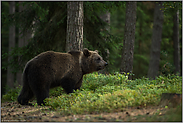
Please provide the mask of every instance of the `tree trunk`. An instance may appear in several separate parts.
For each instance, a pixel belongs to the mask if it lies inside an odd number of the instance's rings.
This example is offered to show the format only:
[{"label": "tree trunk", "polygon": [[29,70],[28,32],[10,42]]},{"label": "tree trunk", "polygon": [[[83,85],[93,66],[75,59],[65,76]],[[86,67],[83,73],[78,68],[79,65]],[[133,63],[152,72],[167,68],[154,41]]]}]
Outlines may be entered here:
[{"label": "tree trunk", "polygon": [[[139,26],[139,30],[138,34],[139,32],[139,37],[143,37],[142,36],[143,32],[143,19],[140,18]],[[141,49],[142,42],[142,38],[140,38],[138,41],[138,54],[140,55],[144,54],[142,53],[141,52],[142,47]],[[141,64],[140,60],[138,60],[138,66],[135,67],[138,67],[138,71],[139,70],[143,69],[141,67],[142,62]]]},{"label": "tree trunk", "polygon": [[100,18],[105,22],[109,24],[105,27],[106,30],[110,32],[110,25],[109,27],[110,23],[110,12],[107,11],[107,12],[101,15]]},{"label": "tree trunk", "polygon": [[[122,55],[122,60],[121,64],[120,73],[124,72],[127,73],[132,73],[133,67],[133,60],[134,48],[135,34],[136,18],[136,11],[137,3],[135,2],[126,2],[126,13],[125,26],[125,30],[123,46]],[[132,79],[132,77],[133,76],[129,75],[129,79]]]},{"label": "tree trunk", "polygon": [[[22,47],[27,45],[28,43],[28,41],[31,37],[31,32],[29,30],[26,32],[21,33],[22,31],[20,27],[19,30],[19,36],[18,43],[18,47]],[[18,71],[16,77],[17,83],[18,85],[22,85],[22,71]],[[21,4],[19,7],[19,12],[23,11],[25,6],[23,7]],[[18,57],[18,62],[20,58],[21,57]]]},{"label": "tree trunk", "polygon": [[[110,12],[107,11],[107,12],[101,15],[100,18],[105,22],[109,24],[105,26],[105,28],[109,33],[110,31]],[[106,59],[107,62],[110,62],[108,61],[109,55],[110,53],[108,49],[105,49],[105,54],[107,54],[105,59]],[[102,30],[103,30],[103,29],[102,28]],[[106,40],[106,39],[105,38],[105,40]]]},{"label": "tree trunk", "polygon": [[174,24],[173,29],[173,39],[174,53],[174,63],[175,69],[174,73],[176,74],[177,72],[180,76],[180,53],[179,38],[179,11],[177,11],[174,16],[173,19]]},{"label": "tree trunk", "polygon": [[162,33],[163,19],[164,19],[163,15],[163,11],[161,10],[163,6],[162,7],[162,2],[159,2],[155,4],[154,15],[154,20],[153,29],[152,40],[151,49],[150,60],[148,74],[148,78],[152,79],[156,79],[155,78],[158,74],[159,69],[160,53],[161,47]]},{"label": "tree trunk", "polygon": [[84,16],[83,11],[83,2],[67,2],[67,29],[66,46],[66,51],[73,50],[83,50],[83,20]]},{"label": "tree trunk", "polygon": [[[100,17],[103,21],[107,23],[108,25],[105,26],[105,31],[106,29],[109,33],[110,31],[110,13],[111,12],[107,11],[100,16]],[[109,53],[110,55],[109,49],[105,48],[105,52],[102,52],[102,55],[105,61],[106,60],[108,64],[109,62]],[[103,74],[108,72],[108,68],[106,68],[104,69],[99,71],[99,73],[103,73]],[[104,40],[106,41],[106,37]],[[102,29],[101,29],[102,31],[104,30]]]},{"label": "tree trunk", "polygon": [[[9,54],[11,52],[13,47],[15,47],[15,26],[13,25],[12,24],[9,28]],[[7,86],[11,88],[14,88],[14,75],[11,71],[10,65],[9,67],[8,65],[7,74]],[[15,12],[15,2],[9,2],[9,12],[10,14],[14,14]],[[9,57],[8,60],[9,63],[12,59],[12,57]]]}]

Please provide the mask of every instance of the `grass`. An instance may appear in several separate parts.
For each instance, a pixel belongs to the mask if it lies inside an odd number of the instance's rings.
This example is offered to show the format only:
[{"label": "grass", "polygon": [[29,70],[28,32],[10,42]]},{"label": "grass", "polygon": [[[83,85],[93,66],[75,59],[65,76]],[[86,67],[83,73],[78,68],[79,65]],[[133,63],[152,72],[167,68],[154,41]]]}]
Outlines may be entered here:
[{"label": "grass", "polygon": [[[108,112],[112,112],[118,109],[122,109],[123,107],[132,106],[144,105],[151,104],[155,104],[159,103],[162,93],[182,93],[182,77],[176,76],[175,75],[169,76],[160,76],[154,80],[150,80],[146,78],[139,79],[133,80],[128,80],[126,76],[117,73],[114,75],[104,75],[96,73],[92,73],[94,74],[89,74],[85,76],[83,80],[83,84],[81,90],[74,93],[68,95],[64,93],[62,89],[58,88],[51,90],[51,97],[46,100],[46,104],[50,106],[55,109],[59,108],[61,113],[68,114],[80,114],[93,113]],[[55,97],[58,93],[60,95]]]},{"label": "grass", "polygon": [[[92,73],[84,76],[83,80],[83,84],[80,91],[79,89],[74,93],[68,94],[64,93],[62,88],[58,87],[50,90],[50,98],[45,99],[46,105],[52,107],[52,109],[56,109],[60,111],[60,114],[68,115],[71,114],[79,114],[94,113],[109,112],[113,112],[117,110],[123,110],[123,107],[134,106],[153,104],[156,105],[160,100],[162,93],[182,93],[182,77],[176,76],[177,75],[161,76],[158,77],[154,80],[149,80],[148,78],[144,78],[133,80],[128,80],[127,76],[117,73],[114,75],[108,74],[110,75],[105,75],[96,73]],[[10,90],[6,95],[3,95],[2,100],[5,101],[9,100],[10,101],[15,101],[21,88],[19,87],[14,90]]]}]

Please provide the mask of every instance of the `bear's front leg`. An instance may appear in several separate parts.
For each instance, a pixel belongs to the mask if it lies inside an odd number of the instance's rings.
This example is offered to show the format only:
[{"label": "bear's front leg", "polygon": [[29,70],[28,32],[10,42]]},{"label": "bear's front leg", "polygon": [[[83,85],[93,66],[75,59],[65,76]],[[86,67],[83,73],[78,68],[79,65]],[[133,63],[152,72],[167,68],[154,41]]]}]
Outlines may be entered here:
[{"label": "bear's front leg", "polygon": [[76,84],[74,90],[77,90],[78,89],[79,91],[82,84],[83,76]]},{"label": "bear's front leg", "polygon": [[64,89],[67,94],[72,93],[73,93],[73,91],[75,87],[75,82],[76,84],[75,80],[72,80],[74,79],[64,77],[64,78],[61,79],[61,85],[63,89]]}]

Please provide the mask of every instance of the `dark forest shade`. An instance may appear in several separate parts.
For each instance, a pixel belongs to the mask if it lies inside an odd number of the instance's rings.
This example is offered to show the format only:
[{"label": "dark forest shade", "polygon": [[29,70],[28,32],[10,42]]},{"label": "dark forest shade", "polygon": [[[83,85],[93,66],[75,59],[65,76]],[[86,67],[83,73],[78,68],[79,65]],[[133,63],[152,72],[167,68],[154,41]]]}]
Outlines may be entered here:
[{"label": "dark forest shade", "polygon": [[180,74],[180,53],[179,38],[179,11],[176,11],[174,16],[173,19],[174,24],[173,29],[173,40],[174,54],[173,53],[174,59],[174,64],[175,68],[174,72],[175,74],[178,73]]},{"label": "dark forest shade", "polygon": [[[10,53],[15,46],[15,26],[13,25],[12,24],[9,28],[9,55]],[[7,73],[7,86],[11,88],[14,88],[14,74],[11,72],[12,70],[10,66],[8,66]],[[9,12],[10,14],[14,14],[15,12],[15,2],[9,2]],[[10,61],[14,58],[12,56],[8,58],[8,61]]]}]

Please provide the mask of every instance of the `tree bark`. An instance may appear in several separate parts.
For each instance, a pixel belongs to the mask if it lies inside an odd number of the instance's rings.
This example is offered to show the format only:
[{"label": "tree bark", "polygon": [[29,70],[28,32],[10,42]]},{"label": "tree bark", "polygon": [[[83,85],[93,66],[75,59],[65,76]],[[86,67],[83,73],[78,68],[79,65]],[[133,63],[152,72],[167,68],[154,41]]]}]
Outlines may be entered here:
[{"label": "tree bark", "polygon": [[173,40],[174,54],[174,63],[175,69],[174,73],[176,74],[177,72],[180,76],[180,53],[179,38],[179,11],[177,10],[173,18],[174,25],[173,28]]},{"label": "tree bark", "polygon": [[[142,37],[143,31],[143,19],[140,18],[139,27],[139,32],[138,30],[139,36],[139,37]],[[141,51],[142,47],[141,49],[142,42],[142,38],[140,38],[138,41],[138,54],[141,55],[142,55]],[[139,59],[138,66],[137,66],[139,71],[140,69],[141,71],[141,64],[142,64]]]},{"label": "tree bark", "polygon": [[[9,54],[11,52],[13,47],[15,47],[15,26],[13,25],[12,24],[9,28]],[[9,67],[8,65],[7,74],[7,86],[11,88],[14,88],[14,75],[11,71],[10,65]],[[9,2],[9,12],[10,14],[14,14],[15,12],[15,2]],[[12,59],[12,57],[9,57],[8,60],[9,63]]]},{"label": "tree bark", "polygon": [[[31,32],[29,30],[26,32],[21,33],[22,31],[20,27],[19,30],[19,36],[18,43],[18,47],[22,47],[27,45],[28,43],[28,41],[31,37]],[[18,71],[16,77],[17,83],[18,85],[22,85],[22,71]],[[25,6],[23,7],[21,4],[19,7],[19,12],[23,11]],[[18,57],[18,62],[20,58],[21,57]]]},{"label": "tree bark", "polygon": [[84,16],[83,11],[83,2],[67,2],[67,29],[66,46],[66,51],[73,50],[83,50],[83,20]]},{"label": "tree bark", "polygon": [[[110,31],[110,13],[111,12],[107,11],[101,15],[100,16],[100,17],[103,21],[107,23],[107,24],[104,29],[108,31],[109,33]],[[105,61],[106,60],[108,64],[109,62],[109,55],[110,53],[108,48],[105,48],[105,52],[102,52],[102,55]],[[103,73],[107,73],[108,69],[109,68],[105,68],[105,69],[99,71],[99,72],[105,74]],[[106,37],[104,40],[106,41]],[[103,31],[103,29],[100,30]]]},{"label": "tree bark", "polygon": [[151,47],[150,60],[148,72],[148,78],[152,79],[156,79],[155,78],[158,74],[159,69],[160,53],[161,47],[162,33],[162,29],[164,17],[163,16],[163,11],[161,9],[163,8],[162,3],[163,2],[159,2],[155,4],[154,15],[154,22],[153,27],[152,42]]},{"label": "tree bark", "polygon": [[109,27],[110,23],[110,12],[107,11],[107,12],[101,15],[100,18],[105,22],[109,24],[104,28],[109,32],[110,32],[110,25]]},{"label": "tree bark", "polygon": [[[137,3],[135,2],[126,2],[126,13],[125,26],[125,30],[123,46],[122,55],[122,60],[121,64],[120,73],[124,72],[127,73],[132,73],[133,69],[133,60],[134,48],[135,34],[136,18],[136,11]],[[132,79],[132,75],[129,75],[129,79]]]}]

